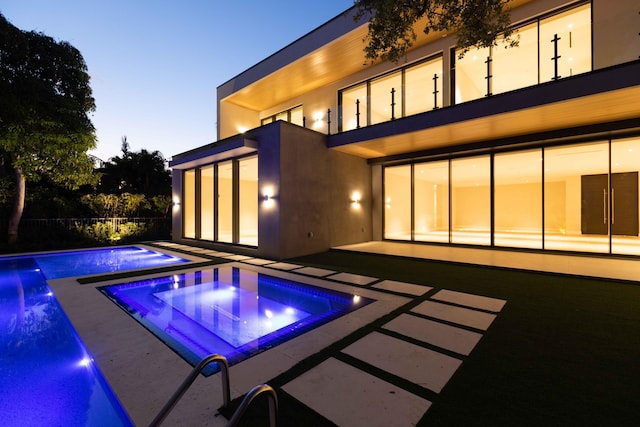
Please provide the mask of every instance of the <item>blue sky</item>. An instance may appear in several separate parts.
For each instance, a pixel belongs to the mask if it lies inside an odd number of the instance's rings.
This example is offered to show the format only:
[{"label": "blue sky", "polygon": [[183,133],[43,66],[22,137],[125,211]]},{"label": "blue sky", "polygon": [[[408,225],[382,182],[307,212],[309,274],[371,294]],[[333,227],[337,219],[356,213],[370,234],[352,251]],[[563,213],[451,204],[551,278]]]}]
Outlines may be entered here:
[{"label": "blue sky", "polygon": [[132,150],[159,150],[168,160],[174,155],[216,140],[216,118],[215,91],[218,86],[352,6],[354,0],[329,0],[313,3],[290,0],[172,0],[0,0],[0,12],[14,25],[23,30],[35,30],[60,40],[66,40],[81,51],[87,64],[97,108],[92,117],[98,139],[97,149],[89,152],[104,160],[120,154],[122,136],[126,136]]}]

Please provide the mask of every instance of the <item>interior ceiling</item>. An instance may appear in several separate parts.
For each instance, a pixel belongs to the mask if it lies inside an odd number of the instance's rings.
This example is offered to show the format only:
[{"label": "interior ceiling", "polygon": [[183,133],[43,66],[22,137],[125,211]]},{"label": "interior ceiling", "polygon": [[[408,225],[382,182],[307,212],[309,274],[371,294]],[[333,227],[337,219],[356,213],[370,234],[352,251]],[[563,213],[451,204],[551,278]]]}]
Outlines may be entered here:
[{"label": "interior ceiling", "polygon": [[637,118],[640,110],[640,86],[633,87],[564,101],[526,109],[430,128],[419,131],[348,144],[343,146],[335,147],[336,150],[368,159],[433,149],[437,148],[511,137],[531,133],[535,133],[608,122]]}]

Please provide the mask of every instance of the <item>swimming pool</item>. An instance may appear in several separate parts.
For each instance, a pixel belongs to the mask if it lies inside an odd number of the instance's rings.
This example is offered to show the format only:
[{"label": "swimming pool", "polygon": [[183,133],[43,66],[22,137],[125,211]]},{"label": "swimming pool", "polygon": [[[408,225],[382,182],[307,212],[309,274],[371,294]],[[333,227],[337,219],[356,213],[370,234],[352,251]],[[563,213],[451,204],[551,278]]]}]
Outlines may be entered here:
[{"label": "swimming pool", "polygon": [[[104,286],[98,289],[192,365],[196,364],[205,356],[215,353],[224,355],[232,365],[236,363],[364,306],[375,300],[357,295],[313,286],[230,265],[222,265],[207,269],[133,282]],[[216,372],[217,365],[212,365],[205,374]]]},{"label": "swimming pool", "polygon": [[121,247],[17,256],[0,257],[0,412],[3,426],[47,425],[74,426],[98,425],[121,426],[133,425],[100,372],[47,284],[47,279],[95,274],[184,263],[188,260],[137,247]]}]

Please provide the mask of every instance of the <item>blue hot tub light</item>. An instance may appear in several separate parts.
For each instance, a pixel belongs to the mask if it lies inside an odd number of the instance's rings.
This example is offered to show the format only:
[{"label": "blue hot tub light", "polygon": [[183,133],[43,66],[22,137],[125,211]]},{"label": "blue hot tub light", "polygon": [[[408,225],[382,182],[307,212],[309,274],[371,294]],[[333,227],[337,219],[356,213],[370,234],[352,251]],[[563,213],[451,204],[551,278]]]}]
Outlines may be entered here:
[{"label": "blue hot tub light", "polygon": [[[203,358],[212,353],[223,354],[233,364],[290,339],[370,303],[371,299],[347,293],[330,290],[276,277],[229,265],[224,265],[205,270],[103,287],[99,288],[102,292],[191,364],[195,365]],[[213,364],[205,374],[213,373],[218,368]]]}]

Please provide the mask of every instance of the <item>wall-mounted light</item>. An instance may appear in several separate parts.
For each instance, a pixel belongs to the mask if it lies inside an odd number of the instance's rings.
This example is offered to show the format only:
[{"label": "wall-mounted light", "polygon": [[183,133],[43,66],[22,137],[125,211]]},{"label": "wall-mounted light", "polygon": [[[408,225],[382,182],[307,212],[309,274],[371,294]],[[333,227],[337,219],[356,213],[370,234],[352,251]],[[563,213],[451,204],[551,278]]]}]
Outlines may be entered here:
[{"label": "wall-mounted light", "polygon": [[313,114],[313,128],[316,129],[323,127],[324,123],[323,120],[324,116],[324,112],[317,112]]},{"label": "wall-mounted light", "polygon": [[351,200],[350,201],[353,208],[359,208],[361,203],[362,199],[361,193],[358,191],[354,191],[351,196]]},{"label": "wall-mounted light", "polygon": [[180,199],[176,197],[175,197],[172,202],[172,206],[175,208],[179,208],[180,204]]},{"label": "wall-mounted light", "polygon": [[237,130],[239,134],[243,134],[247,132],[249,129],[248,127],[240,125],[238,125],[237,128]]},{"label": "wall-mounted light", "polygon": [[274,188],[271,186],[269,186],[264,188],[262,194],[261,199],[264,203],[264,206],[268,208],[274,206],[276,197],[274,193]]}]

